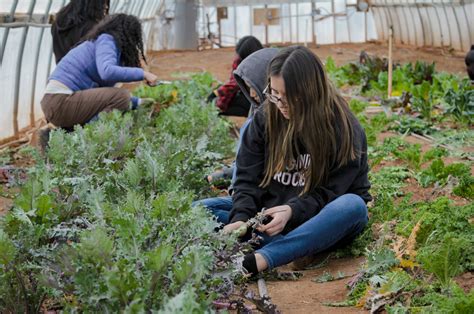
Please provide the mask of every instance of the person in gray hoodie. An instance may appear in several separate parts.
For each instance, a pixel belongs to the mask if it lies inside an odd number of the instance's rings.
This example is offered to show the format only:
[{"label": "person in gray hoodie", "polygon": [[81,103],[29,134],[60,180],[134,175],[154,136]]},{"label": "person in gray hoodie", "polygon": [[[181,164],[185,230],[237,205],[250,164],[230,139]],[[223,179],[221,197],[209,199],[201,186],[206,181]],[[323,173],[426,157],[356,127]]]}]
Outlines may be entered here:
[{"label": "person in gray hoodie", "polygon": [[[240,129],[240,137],[241,138],[251,120],[256,109],[264,102],[265,98],[263,91],[267,83],[267,71],[268,65],[275,55],[278,53],[279,49],[275,48],[265,48],[255,52],[242,61],[233,74],[235,79],[244,95],[250,102],[251,106],[247,120]],[[229,196],[210,198],[197,201],[194,205],[202,204],[216,216],[218,222],[226,225],[229,221],[229,214],[232,208],[232,187],[235,180],[236,169],[234,161],[232,166],[210,175],[207,179],[211,182],[224,177],[232,175],[232,182],[228,190]],[[240,146],[240,138],[236,150],[238,151]]]}]

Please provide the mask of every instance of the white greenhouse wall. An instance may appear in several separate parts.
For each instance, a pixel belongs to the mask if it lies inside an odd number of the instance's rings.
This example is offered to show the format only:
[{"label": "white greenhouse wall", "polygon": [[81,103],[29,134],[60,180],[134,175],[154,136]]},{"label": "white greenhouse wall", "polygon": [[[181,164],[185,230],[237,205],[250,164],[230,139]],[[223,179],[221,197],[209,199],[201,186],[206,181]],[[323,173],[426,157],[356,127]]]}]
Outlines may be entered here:
[{"label": "white greenhouse wall", "polygon": [[[360,12],[355,9],[356,0],[332,0],[314,1],[314,7],[320,13],[312,15],[312,6],[311,1],[216,1],[203,1],[203,13],[200,18],[200,37],[205,37],[205,13],[209,13],[211,25],[211,32],[218,34],[217,7],[227,7],[228,18],[221,20],[220,31],[223,46],[234,46],[240,37],[251,34],[264,43],[313,43],[313,31],[316,38],[316,44],[344,43],[348,42],[359,43],[377,39],[377,33],[371,12]],[[265,25],[253,25],[253,9],[263,9],[266,2],[268,9],[279,8],[281,16],[278,25],[268,25],[268,41],[265,37]]]},{"label": "white greenhouse wall", "polygon": [[380,40],[387,40],[389,35],[389,28],[393,27],[393,34],[395,43],[419,46],[449,47],[459,51],[468,51],[470,47],[474,42],[474,0],[371,0],[371,9],[374,16],[375,26]]}]

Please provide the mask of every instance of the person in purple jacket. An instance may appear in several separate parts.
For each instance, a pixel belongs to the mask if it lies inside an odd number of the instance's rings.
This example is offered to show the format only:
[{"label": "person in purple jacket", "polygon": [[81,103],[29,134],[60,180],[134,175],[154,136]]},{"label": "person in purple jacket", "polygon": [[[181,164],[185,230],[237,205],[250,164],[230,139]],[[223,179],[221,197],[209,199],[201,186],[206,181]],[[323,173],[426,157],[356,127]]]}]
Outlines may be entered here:
[{"label": "person in purple jacket", "polygon": [[95,118],[100,112],[116,109],[122,111],[134,109],[140,105],[141,100],[131,96],[129,90],[113,87],[117,82],[135,82],[145,80],[149,85],[153,85],[157,80],[157,76],[141,69],[141,61],[145,61],[141,23],[136,17],[124,14],[118,14],[107,17],[92,30],[78,46],[71,50],[67,54],[59,63],[49,78],[44,97],[41,102],[42,109],[48,122],[65,129],[71,128],[75,125],[83,125]]}]

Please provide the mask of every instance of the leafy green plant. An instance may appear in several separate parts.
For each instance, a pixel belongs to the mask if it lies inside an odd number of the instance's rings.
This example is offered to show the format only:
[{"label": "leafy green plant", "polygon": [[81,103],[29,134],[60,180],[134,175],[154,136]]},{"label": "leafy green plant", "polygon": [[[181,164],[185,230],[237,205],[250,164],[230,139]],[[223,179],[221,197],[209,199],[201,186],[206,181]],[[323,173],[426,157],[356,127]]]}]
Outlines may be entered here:
[{"label": "leafy green plant", "polygon": [[330,76],[337,86],[350,85],[361,85],[361,91],[366,92],[370,90],[372,81],[376,80],[380,72],[387,70],[388,64],[386,59],[382,59],[376,56],[370,56],[363,51],[358,62],[349,63],[340,67],[337,67],[332,57],[328,57],[325,63],[326,69]]},{"label": "leafy green plant", "polygon": [[10,151],[8,148],[3,148],[5,149],[0,150],[0,167],[6,166],[6,165],[10,164],[12,160],[11,158]]},{"label": "leafy green plant", "polygon": [[460,239],[454,238],[452,234],[446,234],[442,242],[436,244],[423,247],[419,252],[418,257],[424,268],[435,275],[444,287],[448,287],[453,277],[460,273],[462,269],[461,265],[462,257],[461,251],[467,243]]},{"label": "leafy green plant", "polygon": [[358,114],[358,118],[361,124],[364,128],[366,133],[368,146],[375,146],[377,139],[377,135],[382,131],[389,128],[392,121],[392,119],[388,117],[383,113],[380,113],[368,119],[365,115]]},{"label": "leafy green plant", "polygon": [[451,283],[449,287],[443,291],[432,291],[421,297],[417,297],[413,300],[416,305],[413,309],[421,313],[431,313],[435,312],[444,313],[472,313],[474,310],[474,290],[472,290],[468,293],[465,293],[456,283]]},{"label": "leafy green plant", "polygon": [[419,144],[409,144],[405,143],[405,148],[401,150],[395,150],[393,153],[396,157],[404,161],[408,164],[408,166],[415,170],[419,170],[421,165],[421,159],[422,161],[421,154],[422,156],[421,149],[421,145]]},{"label": "leafy green plant", "polygon": [[407,64],[406,72],[410,73],[410,76],[413,78],[414,84],[420,84],[425,81],[432,83],[433,79],[433,77],[435,74],[435,64],[434,62],[430,64],[425,62],[420,61],[416,61],[414,67],[411,63]]},{"label": "leafy green plant", "polygon": [[431,184],[436,183],[443,186],[447,183],[449,177],[454,177],[459,179],[459,183],[453,191],[457,195],[469,198],[474,198],[474,180],[470,173],[470,167],[463,163],[453,163],[446,166],[441,158],[438,158],[433,161],[429,167],[420,173],[418,180],[423,187],[429,186]]},{"label": "leafy green plant", "polygon": [[432,161],[433,160],[437,158],[441,158],[449,155],[449,153],[445,148],[439,147],[434,147],[436,148],[432,148],[423,154],[422,162]]},{"label": "leafy green plant", "polygon": [[[401,96],[404,91],[409,91],[413,85],[413,81],[411,77],[407,75],[403,68],[394,68],[392,76],[392,96]],[[376,91],[385,98],[387,97],[388,83],[388,72],[384,71],[379,73],[377,78],[371,81],[370,80],[370,85],[374,91]]]},{"label": "leafy green plant", "polygon": [[370,180],[372,183],[373,188],[376,192],[375,196],[384,195],[390,197],[398,196],[402,195],[401,187],[406,186],[404,182],[406,178],[410,177],[410,173],[405,167],[395,166],[391,166],[389,167],[384,167],[375,173],[370,173]]},{"label": "leafy green plant", "polygon": [[[156,115],[151,109],[144,108],[124,114],[117,112],[101,114],[99,120],[67,134],[60,130],[52,131],[46,160],[38,159],[35,166],[29,170],[28,179],[21,187],[12,210],[0,220],[0,308],[13,312],[38,312],[47,307],[43,300],[48,299],[48,305],[66,312],[118,312],[122,311],[143,312],[153,309],[165,311],[201,311],[208,308],[212,300],[219,295],[216,291],[232,291],[229,282],[212,277],[211,273],[223,267],[232,271],[231,254],[237,254],[233,239],[223,237],[215,231],[217,224],[203,207],[191,207],[192,200],[208,195],[209,188],[202,178],[213,165],[233,154],[233,141],[230,137],[229,124],[219,117],[215,108],[202,102],[202,96],[209,92],[210,81],[207,74],[194,76],[187,82],[176,82],[179,96],[175,104]],[[167,95],[158,93],[157,100],[166,101]]]},{"label": "leafy green plant", "polygon": [[469,80],[464,80],[457,89],[452,87],[447,90],[444,96],[444,100],[446,107],[446,112],[455,118],[454,119],[464,124],[468,125],[472,125],[474,120],[474,89],[471,84]]},{"label": "leafy green plant", "polygon": [[434,131],[432,122],[424,120],[420,118],[409,116],[402,115],[398,119],[397,123],[393,125],[392,129],[397,131],[402,134],[416,133],[417,134],[430,134]]},{"label": "leafy green plant", "polygon": [[431,86],[429,82],[423,81],[420,85],[415,85],[411,88],[413,109],[421,113],[423,117],[428,121],[431,121],[434,102],[433,98],[431,94]]},{"label": "leafy green plant", "polygon": [[399,211],[398,222],[396,228],[396,232],[407,238],[414,228],[416,223],[420,221],[421,225],[416,235],[416,239],[417,247],[426,247],[427,254],[436,250],[448,235],[456,234],[456,238],[462,238],[465,242],[461,260],[457,263],[465,270],[472,269],[473,265],[474,247],[474,226],[469,222],[469,218],[474,215],[474,206],[470,204],[463,206],[457,206],[445,197],[441,197],[432,202],[424,202],[412,204],[407,203],[399,205]]},{"label": "leafy green plant", "polygon": [[369,103],[355,99],[351,99],[349,103],[350,108],[354,114],[358,115],[362,113],[364,113],[365,109],[369,106]]}]

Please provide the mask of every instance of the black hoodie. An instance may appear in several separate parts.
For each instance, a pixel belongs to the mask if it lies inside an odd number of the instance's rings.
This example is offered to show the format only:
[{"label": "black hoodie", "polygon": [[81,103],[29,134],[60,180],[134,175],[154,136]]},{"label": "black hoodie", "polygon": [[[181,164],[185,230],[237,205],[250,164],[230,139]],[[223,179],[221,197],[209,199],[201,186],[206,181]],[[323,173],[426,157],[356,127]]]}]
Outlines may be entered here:
[{"label": "black hoodie", "polygon": [[294,229],[317,214],[324,206],[338,197],[350,193],[357,194],[367,202],[372,199],[369,193],[370,185],[368,178],[367,145],[365,133],[356,118],[352,116],[355,135],[354,142],[356,151],[361,153],[359,157],[340,168],[331,168],[327,183],[302,196],[298,196],[304,188],[304,178],[302,172],[309,164],[309,154],[305,154],[305,150],[301,150],[302,155],[297,157],[293,166],[282,173],[276,174],[269,185],[264,188],[258,187],[264,176],[265,162],[267,158],[267,145],[265,141],[265,127],[264,104],[256,112],[251,122],[244,133],[237,156],[237,172],[233,196],[233,208],[230,215],[230,222],[246,221],[257,214],[263,207],[268,208],[281,205],[289,205],[292,209],[292,216],[287,224],[283,233],[286,233]]},{"label": "black hoodie", "polygon": [[468,75],[471,81],[474,81],[474,45],[472,45],[470,50],[466,55],[465,59],[465,63],[467,68]]},{"label": "black hoodie", "polygon": [[80,40],[83,37],[98,23],[96,20],[85,20],[82,24],[78,25],[72,25],[66,26],[60,25],[57,20],[53,24],[51,28],[51,32],[53,40],[53,49],[55,57],[56,65]]}]

